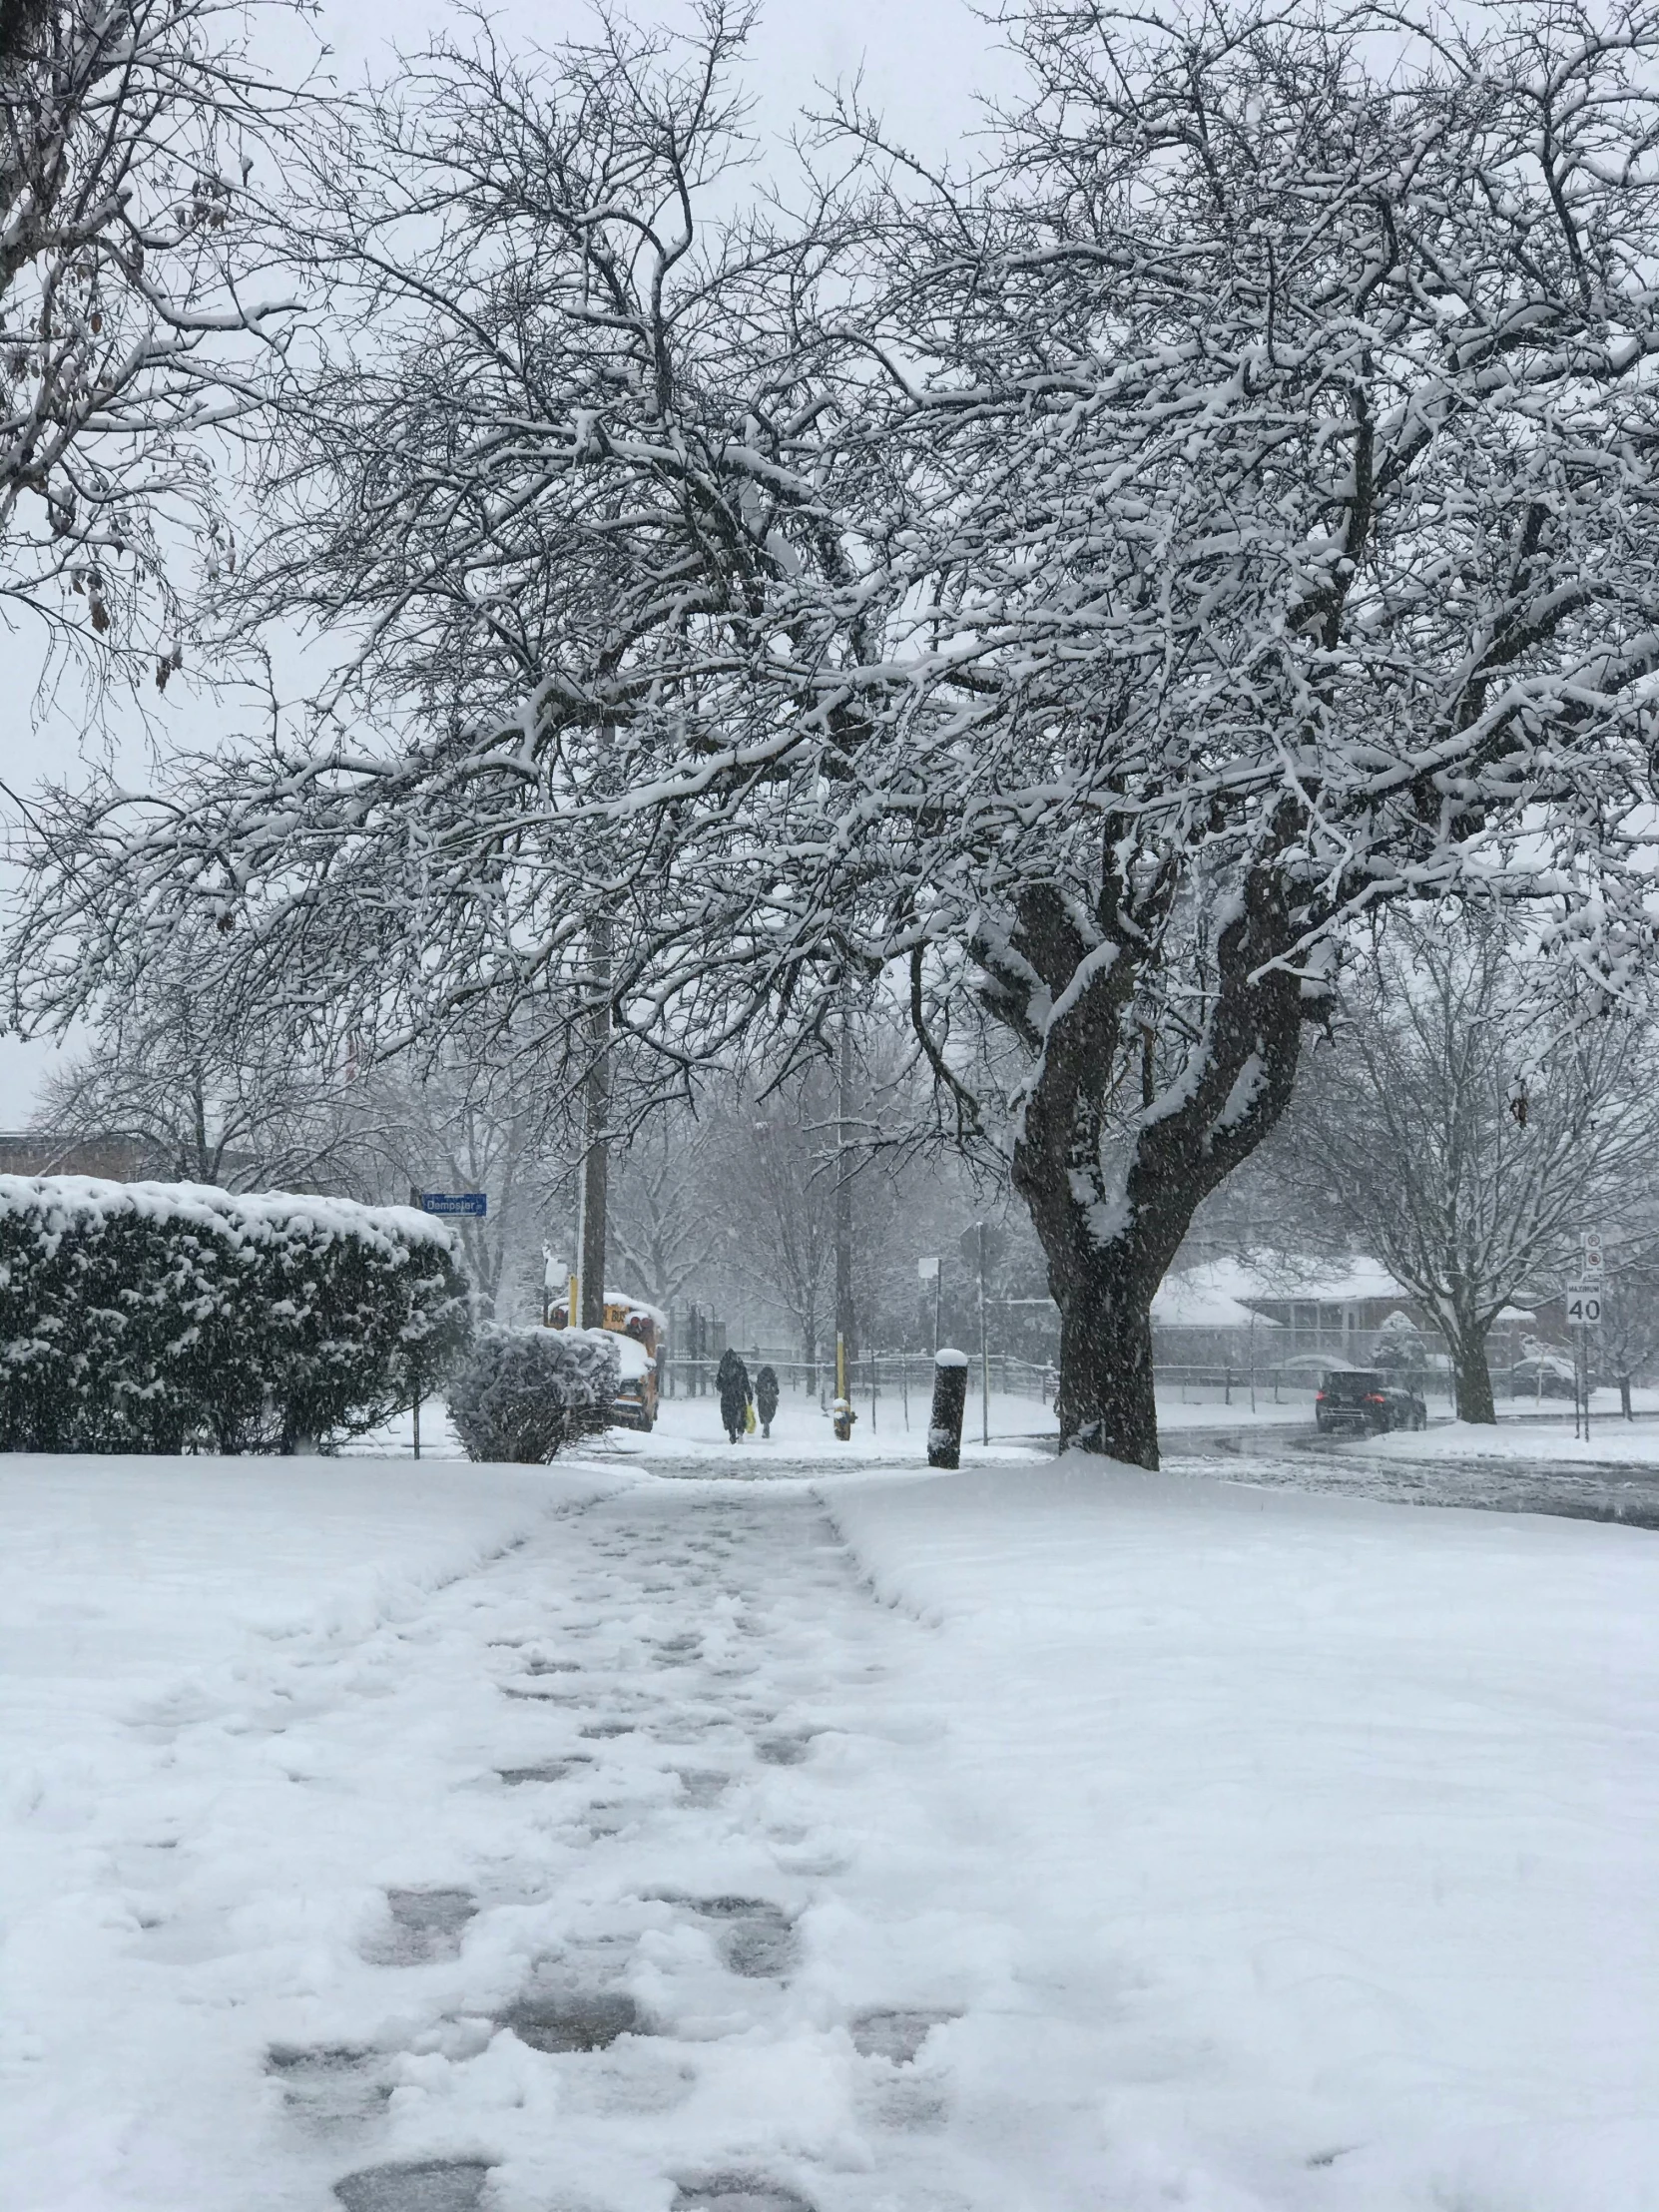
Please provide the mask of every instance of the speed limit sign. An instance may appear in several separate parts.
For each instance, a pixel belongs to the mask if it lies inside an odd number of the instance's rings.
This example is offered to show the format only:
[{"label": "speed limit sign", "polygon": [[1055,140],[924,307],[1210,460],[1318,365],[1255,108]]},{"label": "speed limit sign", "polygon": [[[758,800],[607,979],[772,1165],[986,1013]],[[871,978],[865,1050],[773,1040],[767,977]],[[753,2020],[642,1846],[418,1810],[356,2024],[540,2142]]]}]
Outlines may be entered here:
[{"label": "speed limit sign", "polygon": [[1602,1289],[1599,1283],[1570,1285],[1565,1292],[1565,1317],[1569,1326],[1575,1328],[1594,1328],[1600,1325],[1602,1317]]}]

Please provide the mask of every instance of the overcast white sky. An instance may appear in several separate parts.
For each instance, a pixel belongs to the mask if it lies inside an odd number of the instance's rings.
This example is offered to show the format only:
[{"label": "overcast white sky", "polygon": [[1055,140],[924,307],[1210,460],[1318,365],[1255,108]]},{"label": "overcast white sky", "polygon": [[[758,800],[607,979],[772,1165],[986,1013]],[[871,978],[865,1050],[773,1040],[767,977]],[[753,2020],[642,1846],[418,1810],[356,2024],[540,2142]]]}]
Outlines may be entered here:
[{"label": "overcast white sky", "polygon": [[[831,83],[863,69],[869,95],[899,133],[936,151],[961,135],[973,110],[973,94],[1006,69],[996,58],[1001,36],[961,0],[770,0],[753,42],[754,86],[763,108],[757,120],[785,137],[793,114],[813,101],[815,83]],[[397,47],[412,48],[459,15],[440,0],[325,0],[321,26],[343,80],[358,78],[365,66],[378,70]],[[578,0],[505,0],[490,10],[498,26],[544,48],[581,35],[593,16]],[[639,23],[691,24],[692,9],[658,0],[634,0],[624,11]]]},{"label": "overcast white sky", "polygon": [[[999,33],[959,0],[770,0],[754,40],[749,80],[757,100],[756,129],[783,149],[797,114],[819,101],[814,89],[862,74],[866,103],[881,114],[891,134],[932,160],[946,153],[976,127],[975,94],[1007,88],[1012,76]],[[394,69],[397,49],[414,50],[445,26],[460,27],[461,12],[444,0],[324,0],[318,30],[331,51],[326,66],[345,86]],[[31,716],[20,680],[3,773],[16,789],[26,790],[48,775],[73,774],[78,736],[70,715]],[[499,36],[546,48],[581,35],[593,16],[578,0],[504,0],[492,10]],[[19,1128],[30,1116],[37,1084],[55,1056],[48,1045],[0,1036],[0,1127]],[[194,744],[211,732],[213,713],[175,684],[167,706]],[[627,12],[639,22],[692,23],[692,9],[658,0],[634,0]],[[303,70],[315,51],[310,36],[285,25],[277,44],[290,69]],[[14,672],[30,644],[22,634],[13,641]]]}]

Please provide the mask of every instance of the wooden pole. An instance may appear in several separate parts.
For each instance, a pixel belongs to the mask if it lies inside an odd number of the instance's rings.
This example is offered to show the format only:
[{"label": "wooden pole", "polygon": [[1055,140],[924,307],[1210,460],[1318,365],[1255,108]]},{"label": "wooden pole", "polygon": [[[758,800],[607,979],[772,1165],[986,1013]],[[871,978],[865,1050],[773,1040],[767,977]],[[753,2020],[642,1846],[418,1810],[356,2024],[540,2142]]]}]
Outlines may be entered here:
[{"label": "wooden pole", "polygon": [[574,1323],[589,1330],[604,1327],[608,1186],[608,1128],[612,1083],[611,1046],[612,1009],[609,992],[612,970],[613,932],[610,916],[596,915],[589,927],[591,961],[590,1064],[584,1084],[586,1148],[583,1161],[578,1264],[580,1314],[570,1317]]}]

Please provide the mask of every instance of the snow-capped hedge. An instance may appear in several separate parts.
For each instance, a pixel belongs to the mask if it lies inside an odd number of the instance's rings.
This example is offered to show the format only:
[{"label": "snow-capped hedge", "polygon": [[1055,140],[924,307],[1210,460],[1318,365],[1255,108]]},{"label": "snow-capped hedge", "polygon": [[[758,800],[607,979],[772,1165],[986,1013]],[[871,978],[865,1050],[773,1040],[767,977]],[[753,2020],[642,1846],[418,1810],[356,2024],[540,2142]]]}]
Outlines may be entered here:
[{"label": "snow-capped hedge", "polygon": [[0,1449],[54,1451],[289,1450],[363,1431],[432,1388],[471,1334],[470,1298],[451,1231],[415,1211],[288,1194],[236,1195],[201,1185],[115,1184],[87,1177],[0,1177]]},{"label": "snow-capped hedge", "polygon": [[539,1464],[552,1458],[562,1444],[607,1425],[619,1382],[619,1337],[601,1330],[519,1329],[490,1325],[478,1330],[469,1354],[450,1382],[447,1394],[451,1419],[470,1457],[476,1460]]}]

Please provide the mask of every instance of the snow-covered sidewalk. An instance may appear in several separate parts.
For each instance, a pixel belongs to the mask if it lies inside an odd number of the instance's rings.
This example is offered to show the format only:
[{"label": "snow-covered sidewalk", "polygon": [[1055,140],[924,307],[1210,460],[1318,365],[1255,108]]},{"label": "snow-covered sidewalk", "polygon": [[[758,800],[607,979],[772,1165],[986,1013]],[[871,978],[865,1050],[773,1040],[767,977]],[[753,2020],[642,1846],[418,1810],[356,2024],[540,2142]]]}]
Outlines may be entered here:
[{"label": "snow-covered sidewalk", "polygon": [[945,1478],[821,1464],[818,1479],[721,1480],[719,1458],[632,1448],[544,1472],[382,1462],[0,1462],[0,1604],[11,1671],[0,1697],[0,2204],[15,2212],[1651,2212],[1659,2203],[1659,1676],[1657,1539],[1617,1528],[1386,1507],[1010,1456]]}]

